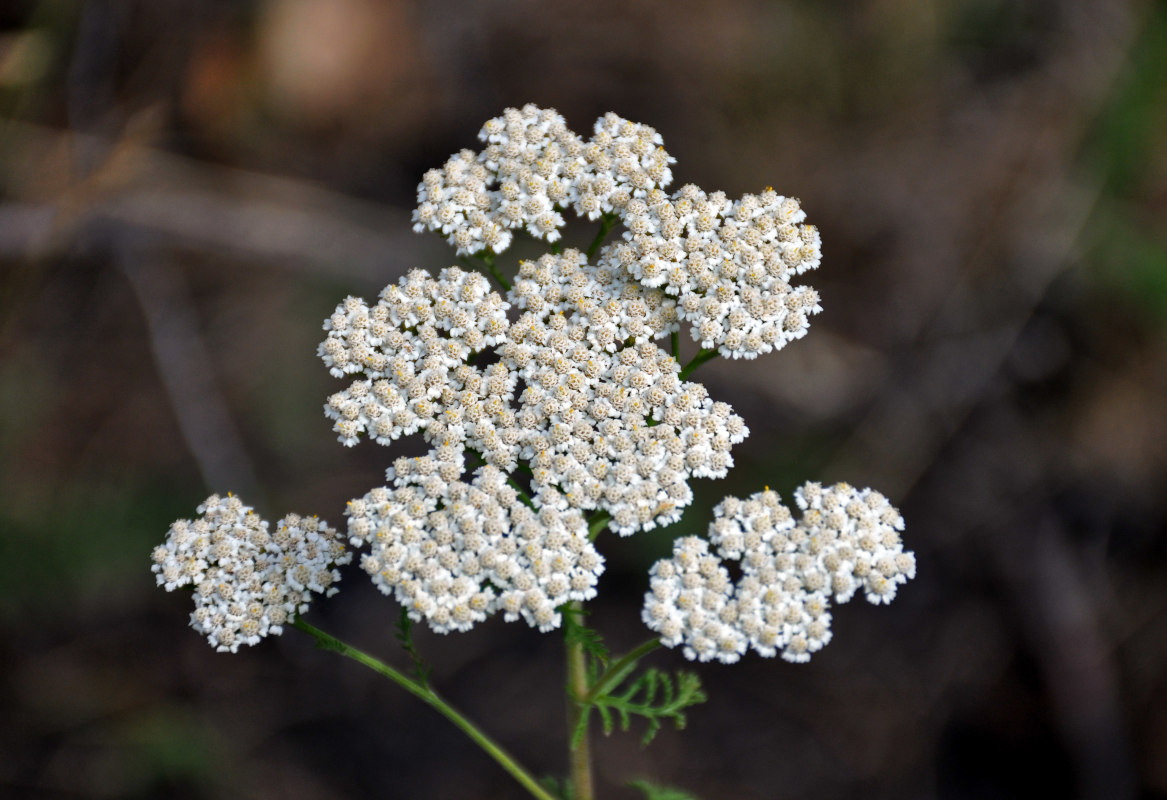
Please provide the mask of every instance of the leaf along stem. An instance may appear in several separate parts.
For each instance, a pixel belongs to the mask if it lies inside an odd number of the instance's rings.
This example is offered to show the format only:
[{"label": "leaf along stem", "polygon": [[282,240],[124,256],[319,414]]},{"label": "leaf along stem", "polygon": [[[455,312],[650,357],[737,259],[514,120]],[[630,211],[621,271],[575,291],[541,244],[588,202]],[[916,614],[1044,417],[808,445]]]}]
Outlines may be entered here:
[{"label": "leaf along stem", "polygon": [[661,646],[659,636],[646,641],[608,666],[606,670],[598,677],[584,696],[582,700],[583,704],[590,704],[609,690],[619,684],[644,656]]}]

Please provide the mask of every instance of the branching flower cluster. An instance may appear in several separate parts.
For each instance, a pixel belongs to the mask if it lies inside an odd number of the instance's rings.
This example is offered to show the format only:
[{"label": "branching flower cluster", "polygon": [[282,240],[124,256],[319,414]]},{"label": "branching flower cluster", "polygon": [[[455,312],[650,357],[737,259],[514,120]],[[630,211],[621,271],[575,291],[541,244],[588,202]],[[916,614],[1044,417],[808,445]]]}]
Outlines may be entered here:
[{"label": "branching flower cluster", "polygon": [[553,110],[528,105],[521,109],[507,109],[502,116],[486,122],[478,137],[487,144],[481,152],[465,150],[451,157],[442,168],[427,171],[419,188],[414,230],[440,232],[460,255],[504,252],[511,243],[514,229],[522,229],[535,238],[555,243],[565,222],[562,211],[570,208],[590,220],[624,209],[632,198],[671,183],[673,158],[664,151],[660,135],[650,126],[634,123],[609,113],[596,122],[593,138],[587,142],[568,128],[563,117]]},{"label": "branching flower cluster", "polygon": [[237,497],[212,495],[197,510],[201,516],[196,520],[179,520],[172,524],[166,542],[154,549],[152,557],[157,583],[169,592],[181,586],[194,586],[194,608],[190,624],[221,652],[236,652],[242,644],[255,645],[265,636],[281,634],[284,625],[295,615],[306,611],[312,594],[334,595],[341,576],[337,568],[350,562],[353,556],[338,533],[317,518],[289,514],[278,522],[274,532],[269,532],[269,524]]},{"label": "branching flower cluster", "polygon": [[[666,195],[673,162],[656,130],[609,113],[598,120],[586,142],[553,110],[528,105],[487,121],[480,133],[482,151],[462,150],[419,184],[414,229],[441,232],[462,256],[478,258],[499,279],[501,294],[482,273],[452,265],[435,275],[417,268],[383,290],[374,304],[348,296],[323,324],[327,335],[317,353],[334,376],[352,380],[323,407],[340,441],[350,447],[365,437],[385,446],[419,432],[431,450],[418,459],[398,459],[382,486],[351,502],[347,512],[350,542],[369,551],[360,561],[377,586],[403,604],[411,618],[442,632],[466,630],[496,613],[547,631],[561,624],[560,605],[592,598],[604,561],[592,542],[601,526],[623,536],[676,522],[692,500],[691,478],[723,478],[734,463],[731,450],[750,433],[742,418],[683,373],[674,337],[685,322],[707,356],[755,358],[805,335],[810,317],[822,309],[816,291],[791,281],[820,264],[820,239],[797,200],[768,190],[734,199],[690,185]],[[801,661],[829,640],[828,594],[843,602],[861,584],[869,598],[889,598],[909,570],[886,571],[909,556],[861,546],[891,534],[857,535],[852,506],[868,507],[876,492],[842,502],[839,489],[819,490],[809,483],[797,496],[808,512],[797,526],[772,492],[720,505],[709,543],[692,537],[680,540],[673,559],[656,564],[644,618],[668,646],[682,644],[689,658],[735,660],[748,648]],[[554,244],[571,213],[603,223],[594,263],[579,249],[559,250],[519,264],[512,286],[494,270],[493,257],[508,248],[517,230]],[[742,560],[742,580],[731,584],[721,559]],[[247,624],[244,642],[277,624]],[[601,248],[603,235],[619,224],[620,237]],[[722,535],[733,524],[749,533]],[[659,345],[672,335],[672,353]]]},{"label": "branching flower cluster", "polygon": [[[563,626],[568,655],[573,797],[591,800],[587,731],[590,712],[597,711],[606,731],[643,717],[650,738],[664,720],[682,726],[686,708],[706,698],[695,673],[635,672],[639,660],[656,646],[679,648],[691,660],[735,663],[748,651],[803,663],[831,640],[831,606],[861,594],[872,604],[888,603],[917,570],[914,555],[903,548],[901,514],[876,490],[807,482],[794,493],[798,517],[769,488],[744,500],[728,496],[716,509],[706,537],[682,536],[651,570],[641,616],[654,639],[612,660],[597,633],[584,625],[583,603],[593,598],[606,563],[595,542],[604,529],[623,537],[676,523],[693,500],[692,479],[724,477],[734,465],[733,450],[750,433],[743,419],[690,375],[709,358],[753,359],[802,338],[821,307],[817,291],[796,281],[821,263],[821,238],[796,199],[767,190],[735,199],[688,184],[669,194],[674,161],[656,130],[609,113],[597,120],[590,139],[575,134],[556,111],[528,105],[487,121],[480,133],[482,150],[463,150],[423,176],[413,217],[415,230],[441,233],[463,263],[434,273],[414,268],[370,302],[347,296],[326,321],[318,355],[333,376],[349,383],[328,397],[323,409],[341,443],[351,447],[366,438],[384,446],[416,434],[428,445],[421,456],[394,460],[382,485],[348,502],[347,538],[374,585],[402,605],[398,636],[415,664],[416,679],[378,662],[376,667],[485,743],[486,737],[429,689],[427,668],[410,639],[410,625],[423,622],[437,633],[465,631],[495,615],[546,632]],[[199,507],[200,519],[178,521],[152,556],[159,586],[195,588],[191,624],[220,651],[233,651],[292,625],[367,665],[376,662],[299,619],[313,593],[334,594],[339,570],[354,557],[338,533],[317,519],[288,514],[274,529],[237,498],[213,496]],[[551,251],[503,273],[495,259],[522,233],[551,245]],[[570,213],[601,228],[587,250],[563,247],[561,232]],[[497,747],[482,745],[537,798],[552,797]],[[684,326],[701,350],[682,367],[678,334]]]},{"label": "branching flower cluster", "polygon": [[708,195],[696,186],[686,185],[670,198],[658,190],[627,204],[624,241],[601,256],[601,262],[620,266],[646,287],[662,287],[667,295],[676,299],[679,319],[691,321],[691,337],[705,348],[716,348],[723,356],[753,358],[780,348],[806,334],[810,316],[821,311],[816,291],[808,287],[791,288],[790,279],[820,265],[820,237],[816,227],[802,224],[806,216],[796,199],[783,197],[768,188],[761,196],[748,194],[732,202],[721,191]]},{"label": "branching flower cluster", "polygon": [[593,221],[602,216],[624,223],[623,241],[603,247],[596,261],[619,296],[624,286],[635,285],[630,302],[647,289],[662,289],[643,300],[663,307],[663,327],[654,337],[676,330],[678,321],[689,321],[691,337],[705,348],[716,348],[723,356],[751,358],[776,350],[806,333],[810,316],[821,311],[817,293],[806,287],[792,287],[790,280],[820,265],[820,237],[817,228],[808,224],[798,201],[769,190],[732,201],[722,192],[707,193],[691,184],[668,196],[664,190],[672,181],[671,158],[655,129],[608,114],[596,121],[593,138],[585,143],[556,112],[529,105],[520,110],[510,109],[484,126],[478,137],[488,144],[481,152],[462,150],[440,169],[427,172],[418,190],[414,230],[441,232],[461,255],[498,254],[510,247],[513,229],[522,228],[537,239],[557,242],[568,208]]},{"label": "branching flower cluster", "polygon": [[[655,563],[643,611],[644,623],[661,634],[665,646],[683,645],[687,658],[734,663],[749,648],[768,658],[780,653],[787,661],[804,662],[831,640],[829,599],[844,604],[861,589],[870,603],[890,603],[898,586],[916,575],[914,554],[904,551],[899,534],[903,519],[881,494],[870,489],[859,491],[844,482],[828,488],[809,482],[796,491],[795,500],[804,513],[797,522],[772,490],[756,494],[744,501],[731,497],[715,508],[708,541],[694,536],[676,540],[672,557]],[[723,562],[741,561],[741,578],[734,584]]]},{"label": "branching flower cluster", "polygon": [[537,511],[525,506],[503,472],[490,465],[481,466],[470,484],[457,479],[462,470],[462,454],[453,446],[442,446],[431,456],[398,460],[390,473],[398,488],[378,488],[349,504],[349,531],[354,541],[371,547],[360,563],[383,593],[393,594],[415,620],[425,620],[435,632],[464,631],[500,611],[509,622],[521,618],[544,632],[560,626],[559,606],[572,600],[592,599],[604,562],[588,537],[587,524],[579,511],[546,506]]}]

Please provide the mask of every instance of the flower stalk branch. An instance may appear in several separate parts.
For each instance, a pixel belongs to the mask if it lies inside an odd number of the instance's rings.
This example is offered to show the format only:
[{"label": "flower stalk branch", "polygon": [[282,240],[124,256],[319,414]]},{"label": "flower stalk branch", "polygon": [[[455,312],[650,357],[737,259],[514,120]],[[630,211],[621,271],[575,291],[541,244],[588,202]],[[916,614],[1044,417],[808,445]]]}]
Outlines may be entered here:
[{"label": "flower stalk branch", "polygon": [[290,624],[315,639],[317,648],[336,652],[367,667],[394,682],[443,715],[462,731],[514,778],[534,797],[544,800],[558,800],[549,793],[501,747],[471,722],[428,687],[414,680],[378,659],[305,622],[302,618],[298,617]]},{"label": "flower stalk branch", "polygon": [[600,229],[593,240],[589,245],[585,252],[589,261],[594,258],[597,252],[618,220],[617,214],[605,214],[602,218]]},{"label": "flower stalk branch", "polygon": [[495,260],[495,254],[488,251],[484,253],[480,256],[490,275],[504,291],[511,291],[511,284],[503,275],[497,266]]},{"label": "flower stalk branch", "polygon": [[[566,642],[566,652],[568,695],[568,732],[575,731],[576,735],[570,739],[569,752],[572,793],[573,800],[594,800],[594,790],[588,724],[589,705],[586,699],[589,692],[587,669],[587,658],[584,643],[578,639],[568,638]],[[582,616],[584,607],[578,600],[570,604],[570,612]]]},{"label": "flower stalk branch", "polygon": [[681,380],[685,380],[700,366],[719,355],[718,350],[709,348],[703,348],[683,367],[678,376]]}]

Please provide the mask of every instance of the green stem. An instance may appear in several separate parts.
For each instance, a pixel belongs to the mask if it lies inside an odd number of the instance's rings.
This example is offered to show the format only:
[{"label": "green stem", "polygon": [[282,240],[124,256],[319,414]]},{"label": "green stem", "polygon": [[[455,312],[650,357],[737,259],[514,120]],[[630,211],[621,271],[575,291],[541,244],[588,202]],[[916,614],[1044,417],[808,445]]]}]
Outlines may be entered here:
[{"label": "green stem", "polygon": [[601,224],[601,228],[586,251],[587,258],[590,262],[618,220],[617,214],[606,214],[602,216]]},{"label": "green stem", "polygon": [[507,476],[507,482],[515,491],[520,501],[533,510],[538,510],[532,499],[518,482],[513,477]]},{"label": "green stem", "polygon": [[333,651],[364,665],[381,675],[393,681],[443,715],[477,744],[525,788],[533,796],[542,800],[557,800],[550,794],[506,752],[473,724],[442,699],[432,690],[415,681],[376,658],[353,647],[305,622],[298,615],[291,625],[315,638],[317,648]]},{"label": "green stem", "polygon": [[509,291],[511,288],[511,284],[502,274],[495,262],[495,254],[488,251],[479,256],[483,262],[491,275],[504,291]]},{"label": "green stem", "polygon": [[582,700],[585,705],[589,704],[615,686],[640,659],[662,645],[659,638],[653,638],[643,643],[611,664],[596,680],[586,694]]},{"label": "green stem", "polygon": [[700,366],[706,362],[718,356],[718,351],[715,349],[707,349],[703,348],[696,354],[690,362],[683,367],[678,376],[681,380],[685,379],[695,371]]},{"label": "green stem", "polygon": [[611,519],[611,515],[606,511],[599,511],[591,520],[589,526],[589,539],[593,541],[607,524]]},{"label": "green stem", "polygon": [[[568,733],[583,730],[569,752],[572,795],[573,800],[594,800],[594,791],[589,738],[587,729],[590,706],[583,700],[588,694],[588,688],[586,653],[581,641],[567,641],[566,646],[568,693]],[[570,611],[582,615],[583,603],[574,600],[570,605]]]},{"label": "green stem", "polygon": [[680,353],[679,340],[679,331],[673,331],[670,335],[670,339],[671,353],[674,359],[679,360]]},{"label": "green stem", "polygon": [[[531,498],[519,483],[512,477],[508,475],[507,480],[508,484],[515,490],[519,498],[524,504],[533,509],[536,508]],[[477,467],[486,465],[488,463],[480,452],[472,448],[467,448],[467,452],[474,456],[480,463],[472,466],[472,469]],[[531,472],[529,468],[526,468],[527,473]]]}]

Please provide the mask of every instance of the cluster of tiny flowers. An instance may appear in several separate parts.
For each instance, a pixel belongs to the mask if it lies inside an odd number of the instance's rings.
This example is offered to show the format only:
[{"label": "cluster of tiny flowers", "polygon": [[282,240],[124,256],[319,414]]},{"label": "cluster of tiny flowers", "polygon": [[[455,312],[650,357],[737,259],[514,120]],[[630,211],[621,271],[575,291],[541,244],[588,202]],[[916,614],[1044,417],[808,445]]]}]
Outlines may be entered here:
[{"label": "cluster of tiny flowers", "polygon": [[543,327],[515,325],[512,340],[503,349],[503,358],[512,361],[526,385],[517,419],[526,434],[520,456],[530,461],[536,503],[564,502],[577,509],[607,511],[610,529],[622,536],[674,522],[693,498],[688,482],[692,477],[723,477],[733,464],[731,449],[749,434],[744,422],[724,403],[711,401],[702,385],[679,380],[677,362],[650,342],[609,354],[576,343],[562,330],[544,338]]},{"label": "cluster of tiny flowers", "polygon": [[509,402],[515,392],[516,376],[502,363],[480,368],[467,363],[468,356],[506,340],[508,304],[490,286],[483,275],[450,266],[436,280],[423,270],[415,270],[383,291],[372,309],[361,299],[349,296],[323,325],[329,334],[317,351],[334,376],[359,373],[363,376],[347,389],[330,396],[324,410],[343,444],[353,445],[363,433],[383,445],[422,429],[427,440],[437,444],[457,443],[477,449],[492,464],[514,467],[518,436]]},{"label": "cluster of tiny flowers", "polygon": [[532,237],[552,242],[558,240],[565,221],[558,209],[565,209],[578,198],[577,181],[586,168],[583,140],[568,128],[563,117],[553,110],[527,105],[521,110],[507,109],[503,115],[487,122],[478,137],[487,143],[479,157],[480,162],[493,174],[497,187],[497,220],[509,229],[524,228]]},{"label": "cluster of tiny flowers", "polygon": [[415,621],[425,621],[435,632],[464,631],[500,611],[508,622],[521,619],[543,632],[562,624],[557,607],[569,601],[592,599],[604,562],[589,539],[586,522],[578,511],[544,504],[538,511],[524,505],[502,471],[488,464],[478,469],[471,484],[455,478],[463,469],[461,453],[453,447],[443,447],[424,457],[398,460],[390,472],[395,488],[381,487],[348,504],[349,533],[354,546],[368,545],[370,550],[360,562],[382,593],[394,595]]},{"label": "cluster of tiny flowers", "polygon": [[418,204],[413,214],[414,230],[440,232],[461,256],[484,252],[501,253],[511,245],[513,229],[523,229],[534,238],[555,243],[565,222],[562,212],[569,208],[592,220],[604,214],[618,214],[631,199],[668,185],[673,180],[669,165],[676,161],[663,150],[661,136],[649,126],[631,122],[609,113],[596,122],[593,138],[587,142],[570,130],[558,112],[528,104],[521,109],[507,108],[501,116],[488,121],[478,135],[485,145],[481,153],[466,149],[451,157],[441,169],[428,170],[418,188]]},{"label": "cluster of tiny flowers", "polygon": [[662,136],[651,126],[627,120],[610,111],[595,122],[593,136],[585,150],[587,169],[581,176],[576,207],[577,214],[593,220],[606,213],[621,213],[634,197],[643,197],[649,192],[667,187],[673,178],[670,166],[677,160],[664,150]]},{"label": "cluster of tiny flowers", "polygon": [[274,532],[269,533],[269,524],[237,497],[213,495],[198,507],[199,519],[177,521],[171,526],[166,542],[152,551],[153,569],[159,584],[169,591],[188,585],[193,586],[195,607],[190,624],[221,652],[236,652],[241,644],[254,645],[267,635],[279,635],[288,619],[306,611],[312,592],[333,596],[340,573],[335,567],[349,563],[352,557],[338,533],[319,519],[290,514],[279,521]]},{"label": "cluster of tiny flowers", "polygon": [[658,289],[646,288],[634,280],[622,267],[588,265],[586,256],[577,250],[567,249],[560,255],[546,254],[537,260],[520,262],[519,271],[508,296],[514,307],[529,313],[520,325],[561,325],[556,316],[564,316],[574,331],[581,332],[591,347],[613,352],[628,343],[637,344],[661,338],[679,329],[676,301]]},{"label": "cluster of tiny flowers", "polygon": [[806,334],[809,316],[821,311],[816,291],[808,287],[791,287],[790,279],[820,265],[821,245],[817,227],[802,224],[806,217],[797,201],[768,190],[760,195],[747,194],[732,202],[721,191],[708,194],[693,185],[686,185],[670,197],[658,190],[630,202],[624,211],[625,239],[603,249],[598,263],[620,268],[647,287],[659,287],[676,299],[678,318],[689,321],[691,337],[705,348],[716,348],[723,356],[751,358],[776,350]]},{"label": "cluster of tiny flowers", "polygon": [[535,503],[564,502],[583,511],[601,510],[610,514],[609,528],[622,535],[675,522],[693,497],[687,481],[693,477],[723,477],[733,464],[730,449],[749,435],[746,426],[727,404],[712,401],[702,385],[680,380],[678,363],[649,340],[668,330],[668,315],[660,297],[631,284],[615,290],[610,275],[588,266],[582,254],[571,250],[523,264],[509,298],[524,314],[510,327],[508,342],[498,349],[501,359],[525,382],[516,419],[524,433],[520,457],[530,461]]},{"label": "cluster of tiny flowers", "polygon": [[[796,500],[803,513],[797,523],[775,493],[767,490],[745,500],[729,497],[715,509],[715,518],[709,529],[709,541],[691,536],[675,541],[673,557],[654,564],[642,618],[669,648],[682,644],[688,659],[734,663],[750,647],[765,658],[780,654],[785,661],[804,662],[831,640],[829,601],[848,602],[861,587],[870,603],[890,603],[898,586],[915,576],[915,555],[903,549],[898,531],[904,527],[900,513],[878,492],[839,484],[827,488],[808,482],[796,492]],[[741,561],[741,578],[734,585],[722,560]]]},{"label": "cluster of tiny flowers", "polygon": [[819,266],[822,246],[817,227],[807,224],[799,202],[768,189],[760,195],[746,194],[736,201],[688,184],[669,196],[663,190],[672,182],[672,157],[667,154],[658,131],[610,113],[596,121],[592,139],[586,142],[569,130],[558,112],[529,105],[488,121],[479,137],[488,144],[480,154],[466,149],[452,157],[442,169],[429,171],[419,187],[414,229],[442,232],[461,254],[504,251],[511,241],[510,229],[525,228],[534,238],[557,241],[566,207],[592,220],[605,214],[624,223],[623,241],[603,248],[598,261],[617,286],[638,283],[646,289],[661,288],[672,300],[666,327],[687,319],[693,340],[730,358],[750,358],[779,349],[806,334],[810,316],[822,310],[815,290],[790,284],[793,278]]},{"label": "cluster of tiny flowers", "polygon": [[483,251],[502,252],[508,248],[512,240],[512,234],[502,223],[498,210],[499,198],[489,188],[494,182],[494,176],[478,159],[478,154],[466,148],[450,158],[441,169],[432,169],[426,172],[418,189],[418,205],[413,214],[414,230],[419,233],[428,230],[441,233],[456,248],[459,255],[467,255]]}]

